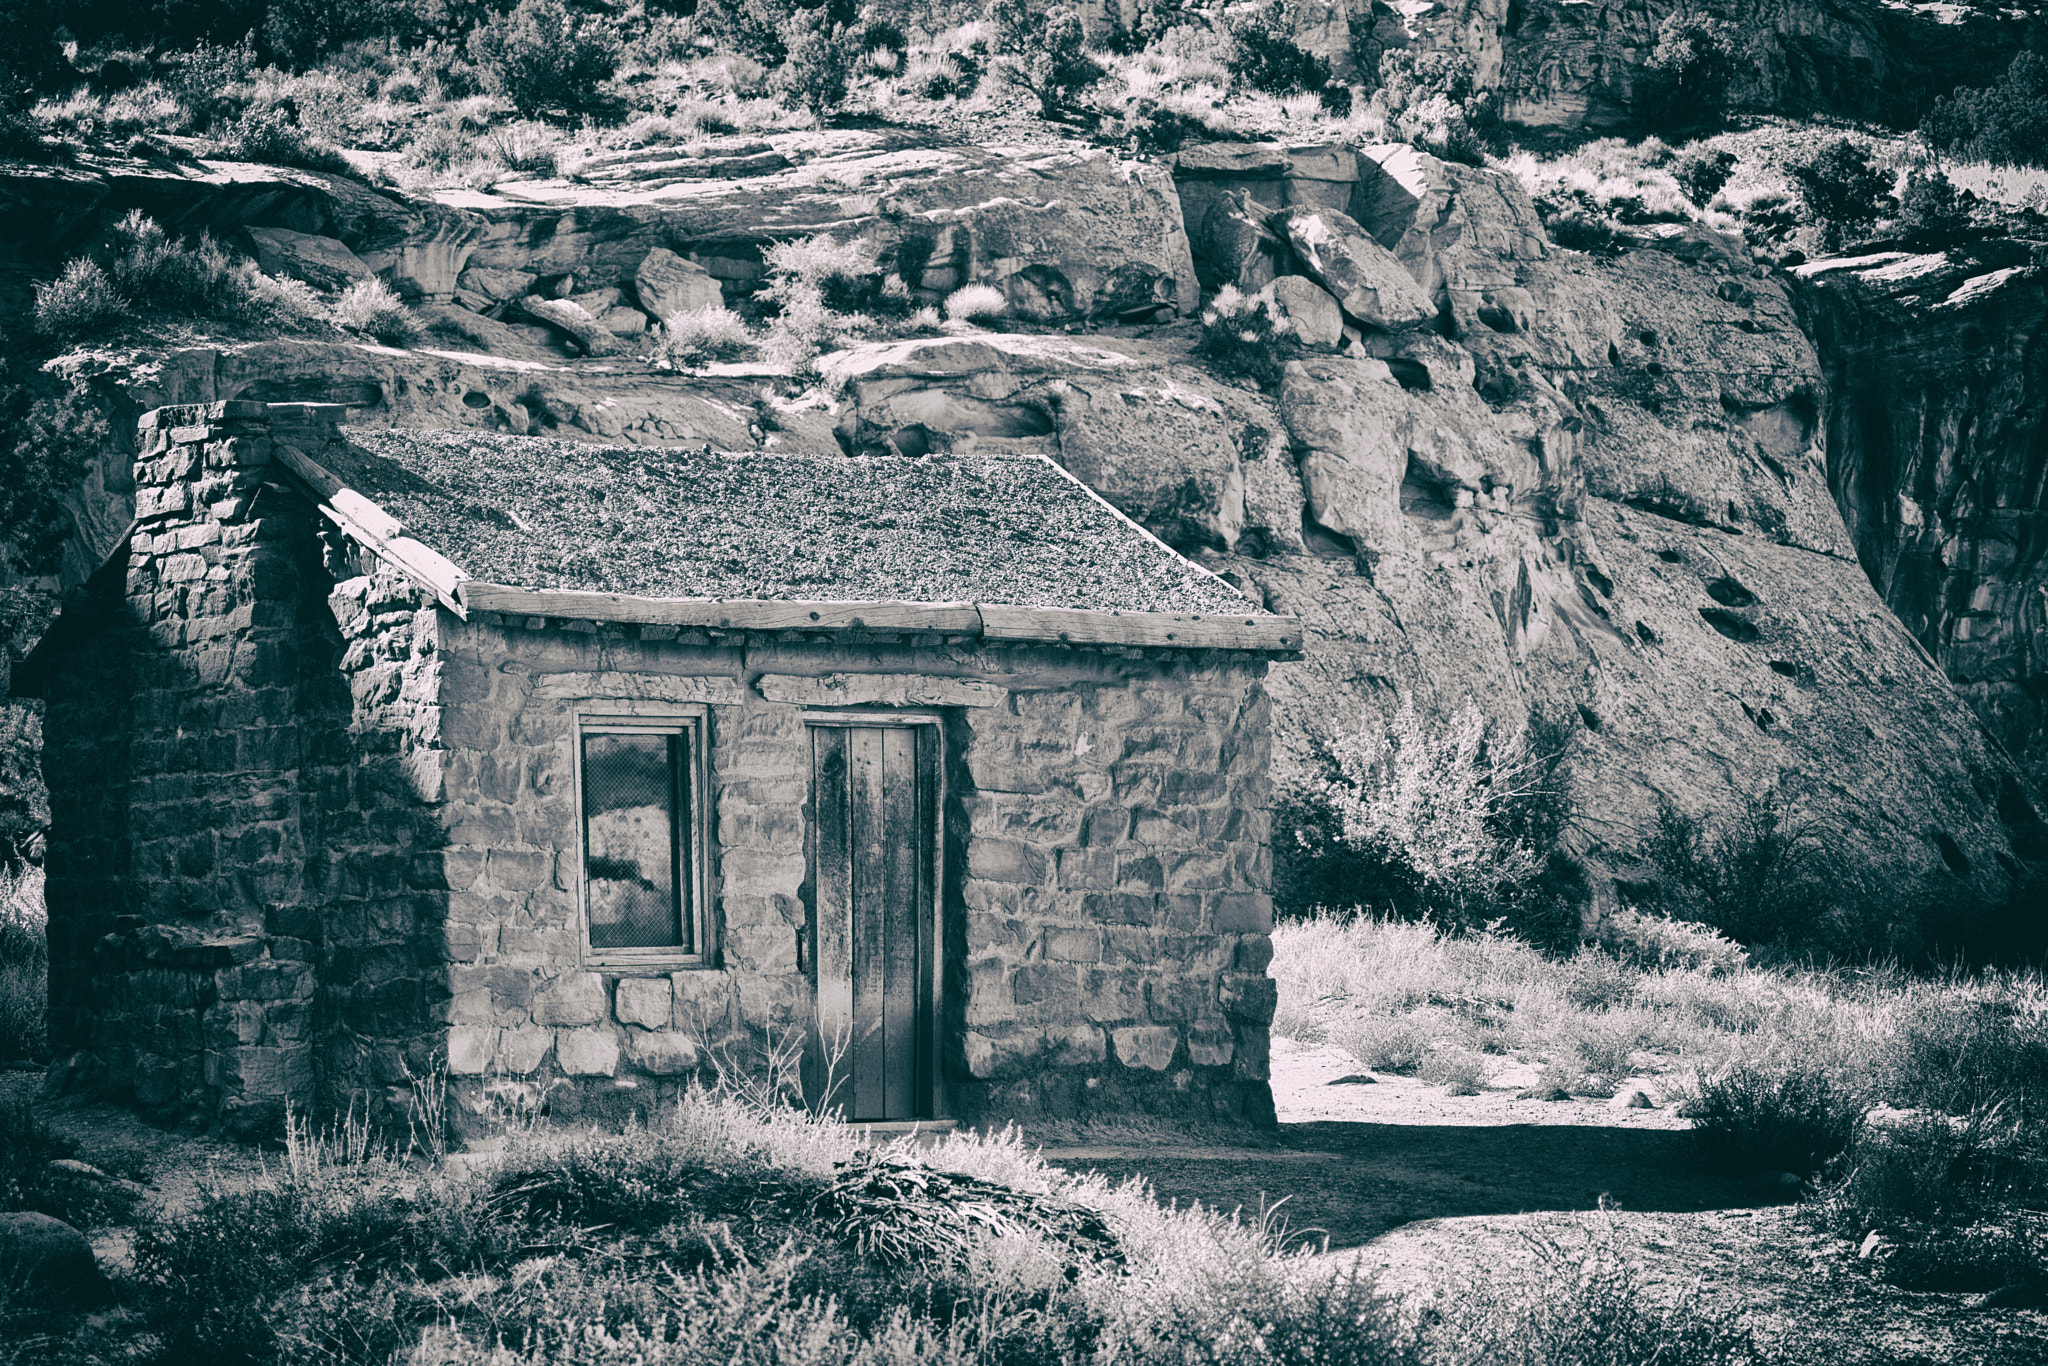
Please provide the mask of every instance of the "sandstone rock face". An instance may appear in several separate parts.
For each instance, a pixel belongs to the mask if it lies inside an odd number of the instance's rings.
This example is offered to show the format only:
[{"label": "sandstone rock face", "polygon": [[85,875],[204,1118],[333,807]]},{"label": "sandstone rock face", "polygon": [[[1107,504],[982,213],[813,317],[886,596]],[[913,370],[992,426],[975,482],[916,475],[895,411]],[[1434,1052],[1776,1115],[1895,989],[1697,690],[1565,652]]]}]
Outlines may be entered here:
[{"label": "sandstone rock face", "polygon": [[1799,304],[1823,361],[1828,472],[1858,557],[1887,604],[2010,749],[2039,756],[2048,738],[2048,569],[2037,550],[2048,521],[2040,470],[2039,429],[2048,401],[2036,348],[2048,313],[2048,279],[2032,266],[2028,243],[1992,241],[1954,252],[1818,262],[1800,268]]}]

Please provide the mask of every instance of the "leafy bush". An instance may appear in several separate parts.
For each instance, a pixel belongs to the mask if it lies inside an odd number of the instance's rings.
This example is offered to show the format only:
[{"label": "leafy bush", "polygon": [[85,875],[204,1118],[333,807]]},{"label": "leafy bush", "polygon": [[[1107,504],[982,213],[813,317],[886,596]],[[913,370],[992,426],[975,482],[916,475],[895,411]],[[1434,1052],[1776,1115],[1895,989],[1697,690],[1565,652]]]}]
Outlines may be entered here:
[{"label": "leafy bush", "polygon": [[1967,237],[1971,226],[1973,197],[1959,191],[1939,169],[1915,167],[1909,171],[1899,198],[1898,228],[1912,245],[1928,248],[1940,248],[1954,245]]},{"label": "leafy bush", "polygon": [[673,369],[690,370],[739,359],[753,350],[753,341],[742,318],[730,309],[720,306],[708,306],[700,309],[671,314],[660,326],[654,340],[654,360]]},{"label": "leafy bush", "polygon": [[2048,1185],[2048,1160],[2043,1157],[2039,1133],[2032,1133],[1997,1107],[1960,1116],[1875,1109],[1858,1128],[1835,1166],[1835,1174],[1824,1190],[1824,1214],[1829,1225],[1844,1236],[1860,1238],[1870,1231],[1917,1222],[1970,1223],[2012,1205],[2026,1203]]},{"label": "leafy bush", "polygon": [[1498,99],[1478,89],[1476,69],[1463,53],[1402,48],[1386,52],[1379,60],[1380,87],[1375,100],[1384,108],[1388,125],[1404,140],[1447,160],[1482,166],[1487,152],[1499,146],[1502,138]]},{"label": "leafy bush", "polygon": [[987,285],[970,284],[955,290],[944,299],[944,313],[948,319],[970,321],[988,321],[1000,318],[1008,311],[1009,303],[1002,291]]},{"label": "leafy bush", "polygon": [[[46,1054],[47,963],[47,918],[43,898],[44,879],[40,868],[20,864],[10,868],[0,866],[0,1060],[38,1059]],[[4,736],[11,743],[33,742],[17,732]],[[10,831],[8,843],[18,847],[23,841],[19,833]],[[7,1158],[0,1155],[0,1170],[8,1170]]]},{"label": "leafy bush", "polygon": [[1531,922],[1540,942],[1577,939],[1569,878],[1555,877],[1536,841],[1554,836],[1554,822],[1541,816],[1551,801],[1552,762],[1534,754],[1526,736],[1492,737],[1484,716],[1469,701],[1453,718],[1424,718],[1406,696],[1392,718],[1321,738],[1305,763],[1282,768],[1274,821],[1276,904],[1288,914],[1315,904],[1368,906],[1405,918],[1427,918],[1454,930],[1473,930],[1498,919],[1514,929]]},{"label": "leafy bush", "polygon": [[359,281],[345,289],[335,303],[331,314],[335,324],[347,330],[363,333],[385,344],[402,347],[418,340],[420,333],[418,320],[383,280],[372,278]]},{"label": "leafy bush", "polygon": [[469,52],[486,90],[510,101],[521,113],[532,116],[557,107],[571,114],[609,112],[613,105],[604,88],[617,71],[622,55],[622,42],[602,16],[573,14],[560,0],[520,0],[517,7],[479,26],[469,37]]},{"label": "leafy bush", "polygon": [[1808,209],[1821,228],[1824,246],[1834,250],[1850,232],[1868,229],[1880,212],[1880,201],[1888,199],[1893,177],[1873,165],[1868,148],[1847,137],[1832,139],[1810,158],[1787,166]]},{"label": "leafy bush", "polygon": [[1698,1092],[1680,1111],[1694,1122],[1694,1136],[1703,1160],[1710,1168],[1736,1175],[1782,1171],[1809,1178],[1850,1144],[1867,1102],[1816,1069],[1798,1067],[1780,1070],[1742,1064],[1702,1082]]},{"label": "leafy bush", "polygon": [[[60,396],[33,398],[27,390],[0,383],[0,542],[6,545],[6,561],[18,574],[39,575],[56,571],[63,543],[74,531],[72,519],[64,501],[111,438],[111,429],[102,410],[86,390],[74,387]],[[17,847],[0,850],[0,856],[10,861],[20,855]],[[9,846],[15,845],[17,832],[7,831]],[[11,912],[16,906],[11,895],[4,902]],[[8,734],[7,740],[19,742],[24,737]],[[0,935],[0,949],[8,941]]]},{"label": "leafy bush", "polygon": [[254,107],[216,129],[223,157],[227,159],[347,174],[352,168],[346,158],[336,148],[313,137],[282,107]]},{"label": "leafy bush", "polygon": [[57,280],[35,286],[34,321],[38,333],[62,341],[96,334],[127,318],[131,308],[102,267],[87,258],[75,258],[67,263]]},{"label": "leafy bush", "polygon": [[247,86],[256,66],[252,40],[246,35],[236,46],[224,47],[202,40],[185,57],[170,80],[169,88],[189,113],[194,129],[203,133],[240,112],[247,102]]},{"label": "leafy bush", "polygon": [[1961,89],[1936,100],[1920,126],[1920,135],[1935,151],[2007,166],[2048,166],[2048,58],[2032,50],[2019,53],[1991,88]]},{"label": "leafy bush", "polygon": [[[802,374],[820,352],[843,336],[863,330],[873,321],[855,310],[868,303],[881,302],[886,282],[866,248],[856,239],[841,243],[824,233],[812,237],[776,244],[763,254],[771,281],[760,297],[776,310],[763,351],[770,361]],[[896,300],[907,313],[911,298],[898,280]]]},{"label": "leafy bush", "polygon": [[1234,80],[1243,88],[1278,95],[1320,91],[1329,84],[1331,73],[1327,58],[1303,50],[1293,40],[1296,31],[1293,7],[1289,0],[1268,0],[1226,18],[1225,27],[1233,45],[1226,61]]},{"label": "leafy bush", "polygon": [[1030,0],[992,0],[989,17],[994,30],[991,48],[997,60],[993,69],[1001,81],[1038,99],[1041,116],[1054,119],[1070,107],[1077,93],[1099,81],[1104,70],[1085,50],[1085,32],[1079,14],[1060,6],[1041,10]]},{"label": "leafy bush", "polygon": [[1248,296],[1227,284],[1201,315],[1201,336],[1195,350],[1218,372],[1227,376],[1250,378],[1265,386],[1279,383],[1287,351],[1292,343],[1292,326],[1269,292]]},{"label": "leafy bush", "polygon": [[1734,71],[1733,48],[1735,28],[1725,21],[1682,11],[1667,16],[1658,26],[1657,41],[1645,63],[1645,76],[1637,102],[1637,116],[1650,125],[1672,128],[1718,123],[1725,109],[1729,83]]},{"label": "leafy bush", "polygon": [[1671,173],[1690,200],[1697,206],[1705,207],[1732,177],[1738,158],[1732,153],[1695,143],[1680,152],[1671,167]]}]

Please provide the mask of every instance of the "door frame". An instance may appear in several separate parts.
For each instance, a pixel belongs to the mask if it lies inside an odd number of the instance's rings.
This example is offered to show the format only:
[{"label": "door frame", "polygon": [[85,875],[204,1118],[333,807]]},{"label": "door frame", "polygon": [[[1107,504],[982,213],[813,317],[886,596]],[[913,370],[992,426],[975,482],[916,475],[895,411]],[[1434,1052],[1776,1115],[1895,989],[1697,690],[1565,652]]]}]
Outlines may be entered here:
[{"label": "door frame", "polygon": [[[919,909],[920,940],[930,945],[929,961],[922,965],[923,987],[929,994],[927,1036],[918,1068],[926,1079],[921,1100],[931,1119],[946,1118],[942,1064],[942,1024],[945,1014],[945,922],[947,774],[944,714],[935,710],[890,708],[874,710],[828,709],[806,710],[800,714],[808,736],[804,802],[805,924],[800,933],[803,948],[801,967],[810,989],[805,1006],[806,1031],[802,1074],[809,1108],[822,1109],[824,1097],[813,1101],[808,1093],[823,1073],[824,1044],[818,1013],[816,942],[817,891],[813,882],[817,850],[815,729],[889,728],[927,730],[930,746],[931,790],[930,895]],[[832,1108],[850,1116],[850,1074],[832,1099]]]}]

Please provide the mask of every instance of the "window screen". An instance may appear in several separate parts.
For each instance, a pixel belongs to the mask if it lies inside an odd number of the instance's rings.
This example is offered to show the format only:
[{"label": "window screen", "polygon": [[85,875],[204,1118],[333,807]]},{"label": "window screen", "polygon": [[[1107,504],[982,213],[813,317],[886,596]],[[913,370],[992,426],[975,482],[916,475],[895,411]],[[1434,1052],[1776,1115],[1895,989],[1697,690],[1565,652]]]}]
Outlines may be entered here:
[{"label": "window screen", "polygon": [[696,953],[691,875],[690,733],[613,733],[590,731],[582,736],[585,901],[591,949],[669,949]]}]

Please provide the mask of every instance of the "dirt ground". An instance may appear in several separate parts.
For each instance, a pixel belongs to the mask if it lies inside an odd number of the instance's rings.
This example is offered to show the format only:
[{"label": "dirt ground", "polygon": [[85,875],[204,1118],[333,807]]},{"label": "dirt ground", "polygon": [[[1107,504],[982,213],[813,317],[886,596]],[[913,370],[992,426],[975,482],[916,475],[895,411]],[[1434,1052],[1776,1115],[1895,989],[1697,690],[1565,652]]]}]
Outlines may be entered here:
[{"label": "dirt ground", "polygon": [[1276,1038],[1271,1072],[1280,1128],[1268,1145],[1238,1149],[1133,1143],[1111,1147],[1047,1146],[1043,1155],[1069,1169],[1147,1178],[1161,1199],[1256,1211],[1279,1200],[1290,1231],[1328,1244],[1331,1257],[1354,1261],[1389,1289],[1418,1290],[1436,1269],[1497,1266],[1527,1254],[1528,1238],[1583,1225],[1640,1260],[1647,1290],[1667,1297],[1694,1291],[1703,1305],[1746,1313],[1758,1343],[1827,1366],[2048,1363],[2048,1313],[2027,1309],[1972,1309],[1970,1296],[1912,1293],[1884,1285],[1859,1264],[1854,1247],[1816,1227],[1770,1183],[1712,1178],[1692,1158],[1688,1129],[1650,1077],[1623,1084],[1617,1095],[1639,1087],[1660,1104],[1629,1109],[1599,1097],[1552,1101],[1517,1099],[1514,1090],[1535,1080],[1508,1072],[1480,1094],[1460,1097],[1412,1078],[1382,1076],[1360,1084],[1355,1062],[1335,1048],[1304,1048]]},{"label": "dirt ground", "polygon": [[[1275,1041],[1272,1058],[1278,1132],[1228,1147],[1136,1135],[1114,1145],[1047,1144],[1043,1155],[1066,1168],[1146,1178],[1161,1199],[1255,1212],[1278,1201],[1289,1232],[1358,1265],[1392,1291],[1418,1291],[1440,1271],[1501,1265],[1527,1254],[1529,1236],[1561,1231],[1571,1240],[1591,1231],[1637,1260],[1652,1296],[1694,1292],[1704,1304],[1746,1313],[1759,1344],[1791,1350],[1793,1360],[1843,1366],[2048,1363],[2048,1311],[1970,1308],[1971,1296],[1909,1293],[1877,1282],[1857,1260],[1855,1248],[1819,1229],[1775,1190],[1703,1175],[1691,1157],[1686,1127],[1650,1078],[1633,1082],[1660,1104],[1628,1109],[1597,1097],[1554,1101],[1517,1099],[1512,1088],[1534,1080],[1507,1073],[1478,1095],[1458,1097],[1409,1077],[1381,1076],[1363,1083],[1343,1052]],[[247,1176],[276,1158],[245,1147],[155,1129],[124,1110],[72,1098],[40,1105],[51,1127],[75,1140],[85,1161],[146,1184],[169,1205],[189,1201],[203,1182]],[[127,1232],[109,1229],[93,1238],[103,1260],[120,1264],[130,1252]],[[41,1073],[0,1074],[0,1098],[38,1092]]]}]

